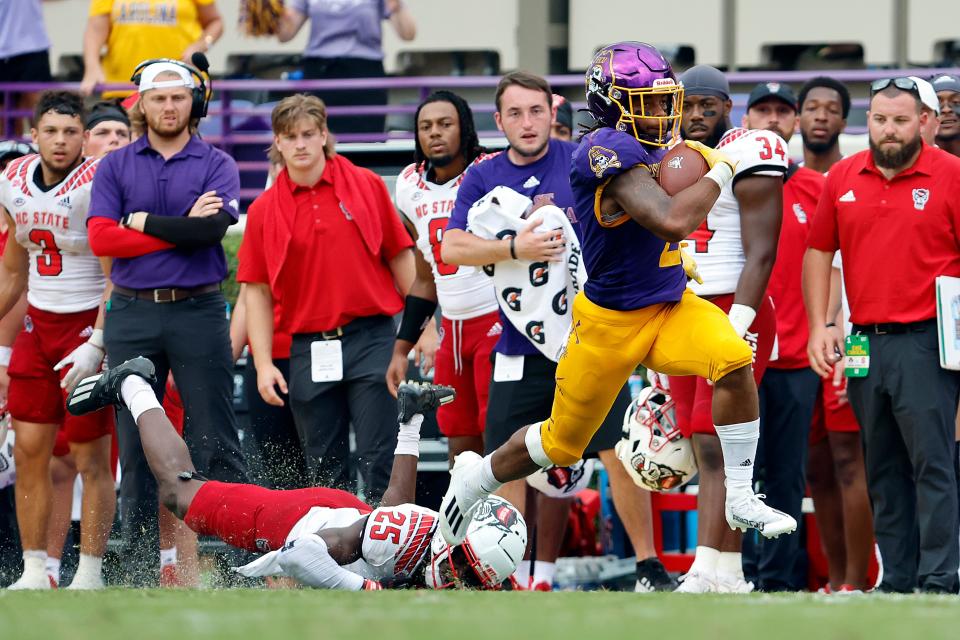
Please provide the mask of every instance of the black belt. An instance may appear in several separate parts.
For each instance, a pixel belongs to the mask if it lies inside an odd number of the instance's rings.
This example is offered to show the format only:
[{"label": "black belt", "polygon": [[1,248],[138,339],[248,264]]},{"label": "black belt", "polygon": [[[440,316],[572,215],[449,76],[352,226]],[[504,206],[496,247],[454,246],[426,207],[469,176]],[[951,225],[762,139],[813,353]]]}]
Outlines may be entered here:
[{"label": "black belt", "polygon": [[170,303],[190,299],[205,294],[219,291],[220,287],[219,283],[215,283],[191,288],[169,288],[147,289],[136,290],[116,285],[113,286],[113,291],[122,295],[133,297],[138,299],[147,300],[157,303]]},{"label": "black belt", "polygon": [[901,334],[911,332],[923,332],[932,327],[936,327],[936,318],[912,323],[881,323],[864,325],[854,324],[853,329],[854,333],[882,335],[889,334]]},{"label": "black belt", "polygon": [[309,332],[297,333],[293,335],[294,339],[313,341],[318,340],[335,340],[340,339],[346,335],[352,334],[380,323],[391,320],[390,316],[379,315],[356,318],[350,322],[334,329],[317,332]]}]

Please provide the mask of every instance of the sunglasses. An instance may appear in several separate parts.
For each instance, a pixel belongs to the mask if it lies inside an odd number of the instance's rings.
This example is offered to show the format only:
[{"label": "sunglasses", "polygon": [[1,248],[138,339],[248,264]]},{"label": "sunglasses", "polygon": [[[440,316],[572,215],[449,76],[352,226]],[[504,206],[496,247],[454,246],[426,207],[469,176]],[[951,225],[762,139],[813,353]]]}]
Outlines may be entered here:
[{"label": "sunglasses", "polygon": [[887,78],[877,80],[871,83],[871,96],[882,91],[892,84],[895,87],[901,90],[913,93],[919,97],[919,88],[915,81],[907,77],[899,77],[895,78]]}]

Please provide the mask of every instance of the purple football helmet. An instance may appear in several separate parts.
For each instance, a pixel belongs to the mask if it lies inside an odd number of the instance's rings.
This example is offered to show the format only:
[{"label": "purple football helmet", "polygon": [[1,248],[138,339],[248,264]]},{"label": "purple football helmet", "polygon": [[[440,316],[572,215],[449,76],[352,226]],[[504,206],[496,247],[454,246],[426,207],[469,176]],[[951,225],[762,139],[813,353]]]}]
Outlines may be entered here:
[{"label": "purple football helmet", "polygon": [[670,64],[656,48],[648,44],[637,42],[619,42],[602,48],[596,55],[585,77],[588,108],[601,125],[629,133],[644,144],[661,147],[669,146],[679,134],[684,89],[678,82]]}]

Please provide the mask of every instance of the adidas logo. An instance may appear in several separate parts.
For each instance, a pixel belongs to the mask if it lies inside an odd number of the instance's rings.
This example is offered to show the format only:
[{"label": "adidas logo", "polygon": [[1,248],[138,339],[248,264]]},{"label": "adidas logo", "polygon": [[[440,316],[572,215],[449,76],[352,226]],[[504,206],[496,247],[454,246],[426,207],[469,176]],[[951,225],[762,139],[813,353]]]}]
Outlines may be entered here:
[{"label": "adidas logo", "polygon": [[89,338],[93,333],[93,327],[88,325],[88,326],[83,329],[79,334],[79,337],[84,338]]},{"label": "adidas logo", "polygon": [[849,190],[838,199],[839,202],[856,202],[856,199],[853,190]]},{"label": "adidas logo", "polygon": [[68,195],[58,201],[56,205],[67,208],[71,208],[70,199],[69,195]]},{"label": "adidas logo", "polygon": [[503,330],[502,326],[499,321],[498,321],[493,324],[489,330],[486,335],[488,337],[492,337],[501,335]]},{"label": "adidas logo", "polygon": [[540,181],[534,176],[530,176],[523,184],[523,188],[533,188],[540,185]]},{"label": "adidas logo", "polygon": [[753,461],[749,458],[744,461],[745,462],[740,463],[739,467],[748,467],[753,465]]},{"label": "adidas logo", "polygon": [[747,526],[747,527],[755,529],[759,532],[763,532],[765,523],[760,521],[754,521],[734,515],[733,518],[734,521],[742,524]]},{"label": "adidas logo", "polygon": [[644,592],[648,593],[656,591],[655,590],[654,586],[646,576],[639,578],[635,587],[635,592]]}]

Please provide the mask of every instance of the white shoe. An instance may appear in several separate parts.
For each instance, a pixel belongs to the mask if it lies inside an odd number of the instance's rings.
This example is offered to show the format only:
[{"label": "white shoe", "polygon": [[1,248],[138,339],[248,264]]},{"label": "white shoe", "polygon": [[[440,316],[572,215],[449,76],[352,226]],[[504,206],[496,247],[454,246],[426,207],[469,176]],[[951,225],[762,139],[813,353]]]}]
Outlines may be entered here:
[{"label": "white shoe", "polygon": [[82,576],[78,574],[74,578],[69,586],[66,587],[67,590],[100,590],[105,589],[105,584],[101,575],[92,575]]},{"label": "white shoe", "polygon": [[691,571],[679,578],[680,584],[673,592],[680,593],[712,593],[717,592],[717,585],[715,576],[695,571]]},{"label": "white shoe", "polygon": [[467,481],[471,476],[475,478],[479,470],[477,465],[482,464],[482,457],[475,452],[465,451],[456,457],[450,473],[451,477],[449,486],[442,500],[440,508],[440,531],[447,544],[456,545],[462,543],[477,506],[488,494],[476,486],[470,486]]},{"label": "white shoe", "polygon": [[744,532],[749,528],[755,529],[766,538],[775,538],[784,533],[791,533],[797,529],[797,521],[789,515],[765,504],[760,500],[765,495],[750,492],[740,496],[732,496],[728,493],[725,508],[725,514],[727,522],[731,529],[739,529]]},{"label": "white shoe", "polygon": [[48,590],[52,589],[51,580],[47,575],[45,571],[35,572],[25,571],[17,581],[7,587],[10,590]]},{"label": "white shoe", "polygon": [[741,594],[751,593],[754,589],[754,583],[746,581],[743,577],[728,575],[718,575],[716,582],[716,593]]}]

